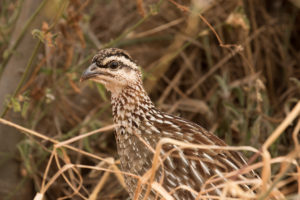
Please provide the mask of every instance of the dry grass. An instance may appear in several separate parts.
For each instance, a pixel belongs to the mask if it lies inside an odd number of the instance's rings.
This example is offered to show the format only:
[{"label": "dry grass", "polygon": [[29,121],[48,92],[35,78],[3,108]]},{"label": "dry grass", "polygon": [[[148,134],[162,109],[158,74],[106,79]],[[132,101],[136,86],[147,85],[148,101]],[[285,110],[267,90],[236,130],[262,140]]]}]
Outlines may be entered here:
[{"label": "dry grass", "polygon": [[[224,175],[233,176],[255,170],[262,176],[260,180],[246,180],[260,192],[255,194],[241,192],[239,185],[243,182],[229,182],[219,186],[224,195],[212,197],[212,199],[264,199],[276,194],[275,187],[287,199],[298,199],[300,194],[299,140],[300,118],[300,69],[299,10],[291,3],[287,1],[256,0],[250,1],[235,0],[229,1],[176,1],[172,0],[152,1],[139,0],[130,2],[86,1],[74,0],[60,6],[60,10],[53,14],[54,18],[53,22],[45,22],[37,33],[42,41],[38,56],[33,52],[32,72],[17,93],[8,100],[7,108],[20,113],[24,118],[21,126],[1,117],[0,122],[16,128],[27,135],[18,145],[19,158],[24,164],[22,169],[23,177],[32,180],[38,193],[35,199],[41,199],[44,195],[48,199],[66,198],[85,199],[125,199],[127,195],[116,152],[109,97],[104,88],[91,83],[80,84],[79,79],[97,48],[114,46],[127,49],[143,68],[145,87],[158,107],[166,112],[180,115],[205,127],[226,141],[230,146],[222,148],[241,151],[249,157],[250,166]],[[137,193],[143,184],[153,189],[166,199],[173,199],[160,183],[153,181],[154,174],[163,159],[157,153],[163,143],[172,143],[184,148],[221,148],[217,147],[188,144],[164,138],[153,152],[156,152],[153,161],[153,168],[142,177],[129,174],[139,179],[139,187]],[[8,47],[12,25],[0,28],[0,52],[3,53]],[[202,200],[204,193],[212,189],[204,185],[200,191],[194,191]],[[14,10],[4,6],[0,9],[12,14]],[[6,23],[7,15],[1,15],[0,19]],[[218,177],[212,177],[208,182],[218,181]],[[227,197],[235,192],[236,198]],[[11,5],[16,5],[20,2],[15,0]],[[192,189],[184,186],[176,189]],[[2,64],[6,58],[0,58]]]},{"label": "dry grass", "polygon": [[[117,166],[118,161],[115,162],[113,158],[103,158],[94,154],[89,153],[70,145],[70,144],[81,140],[97,133],[108,131],[114,129],[114,124],[70,139],[62,142],[57,141],[33,130],[29,129],[23,127],[3,119],[0,119],[0,123],[14,127],[21,131],[30,135],[53,143],[53,149],[43,176],[43,180],[40,190],[36,195],[35,200],[43,199],[44,195],[55,181],[61,176],[73,192],[67,196],[61,197],[63,199],[78,196],[84,199],[97,199],[99,193],[104,187],[110,173],[114,173],[121,185],[125,188],[125,184],[123,178],[120,174],[133,176],[139,180],[134,199],[138,199],[138,195],[143,185],[148,185],[148,190],[152,189],[159,193],[164,198],[168,200],[174,199],[171,195],[173,191],[169,193],[165,191],[161,183],[154,182],[154,178],[156,171],[164,159],[160,157],[162,145],[167,144],[173,144],[181,148],[204,149],[217,149],[239,151],[249,151],[260,154],[262,161],[254,163],[242,169],[225,174],[224,177],[227,178],[262,168],[262,179],[255,179],[239,181],[229,181],[216,187],[222,190],[222,196],[206,196],[206,193],[214,189],[205,187],[210,183],[215,183],[220,181],[220,177],[213,177],[206,182],[200,191],[194,191],[193,189],[183,185],[175,189],[183,189],[188,190],[198,195],[199,200],[208,198],[217,199],[262,199],[276,197],[279,199],[285,199],[284,194],[280,192],[281,188],[286,186],[287,182],[296,181],[300,184],[299,166],[297,160],[299,158],[300,146],[297,138],[300,128],[300,119],[293,132],[293,137],[295,145],[295,149],[285,156],[275,157],[271,159],[268,148],[288,126],[300,113],[300,101],[273,133],[269,137],[263,145],[262,152],[250,146],[241,146],[237,147],[229,146],[225,147],[206,145],[201,145],[186,143],[167,138],[161,139],[156,148],[152,150],[154,154],[152,167],[145,175],[141,177],[128,173],[120,171]],[[95,176],[95,171],[104,171],[103,175],[88,197],[80,192],[84,187],[84,179],[78,169],[91,169],[89,176]],[[95,166],[72,163],[68,154],[67,149],[89,157],[98,160],[99,164]],[[252,185],[253,190],[260,188],[261,193],[255,194],[251,192],[245,193],[238,185],[246,183]],[[280,164],[281,170],[276,174],[271,174],[271,165]],[[54,163],[58,168],[57,172],[49,178],[49,170]],[[295,170],[289,172],[291,168]],[[227,197],[232,195],[236,197]],[[167,155],[171,152],[167,152]]]}]

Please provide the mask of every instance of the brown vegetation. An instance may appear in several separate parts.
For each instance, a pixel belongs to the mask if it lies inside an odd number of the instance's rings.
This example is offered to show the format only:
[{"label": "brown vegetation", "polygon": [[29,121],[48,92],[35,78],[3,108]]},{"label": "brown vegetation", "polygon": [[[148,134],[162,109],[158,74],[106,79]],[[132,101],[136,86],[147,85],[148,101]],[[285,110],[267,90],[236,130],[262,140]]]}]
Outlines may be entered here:
[{"label": "brown vegetation", "polygon": [[[23,139],[13,143],[13,148],[19,152],[11,158],[0,156],[1,171],[8,159],[17,159],[21,164],[19,184],[14,186],[12,191],[5,192],[5,199],[13,199],[23,185],[34,182],[34,191],[44,195],[48,199],[56,199],[60,197],[100,199],[125,199],[127,195],[119,168],[114,137],[109,96],[103,86],[90,83],[79,84],[79,78],[97,49],[107,47],[126,48],[143,69],[145,87],[158,107],[167,112],[180,115],[201,125],[210,130],[233,146],[250,146],[241,148],[250,159],[251,166],[245,170],[255,169],[262,177],[262,181],[256,184],[263,189],[255,198],[264,199],[269,195],[270,187],[278,187],[286,198],[295,199],[300,196],[299,138],[300,122],[299,118],[300,108],[300,16],[298,0],[283,1],[279,0],[203,0],[193,1],[167,0],[107,1],[86,0],[54,1],[43,6],[34,18],[45,17],[34,27],[25,27],[12,39],[11,35],[16,31],[16,24],[24,2],[20,0],[3,0],[0,17],[0,65],[0,92],[6,88],[3,74],[8,74],[9,61],[17,59],[19,51],[27,51],[28,55],[21,68],[24,73],[13,83],[17,83],[6,96],[5,103],[1,107],[1,123],[15,128],[26,135]],[[17,39],[24,31],[33,40],[30,48],[21,49]],[[236,188],[235,182],[223,188],[224,193],[228,192],[228,187]],[[2,132],[1,137],[5,137],[10,132]],[[30,18],[23,18],[23,25]],[[9,141],[1,138],[1,144]],[[17,122],[20,126],[10,122]]]}]

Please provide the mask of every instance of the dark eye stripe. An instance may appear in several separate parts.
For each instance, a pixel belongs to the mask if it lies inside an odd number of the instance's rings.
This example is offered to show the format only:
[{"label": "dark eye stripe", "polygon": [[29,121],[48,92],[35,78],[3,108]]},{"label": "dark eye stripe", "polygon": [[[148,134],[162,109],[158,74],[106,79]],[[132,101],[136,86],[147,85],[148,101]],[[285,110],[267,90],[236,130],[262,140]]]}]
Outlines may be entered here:
[{"label": "dark eye stripe", "polygon": [[101,65],[101,62],[97,61],[97,59],[94,61],[92,62],[94,63],[98,66],[97,67],[101,68],[105,68],[105,66]]},{"label": "dark eye stripe", "polygon": [[[131,68],[131,67],[122,62],[118,61],[115,61],[113,60],[107,63],[105,64],[107,65],[102,65],[101,58],[100,60],[99,56],[94,56],[92,60],[92,63],[94,63],[100,68],[105,68],[112,62],[117,62],[119,63],[121,67],[127,67]],[[127,54],[120,52],[116,53],[112,53],[105,55],[105,58],[112,57],[112,56],[121,57],[128,59],[130,62],[134,63],[134,62]]]},{"label": "dark eye stripe", "polygon": [[134,61],[129,57],[129,56],[125,54],[120,52],[121,53],[112,53],[107,55],[106,57],[116,56],[119,57],[124,57],[132,62]]}]

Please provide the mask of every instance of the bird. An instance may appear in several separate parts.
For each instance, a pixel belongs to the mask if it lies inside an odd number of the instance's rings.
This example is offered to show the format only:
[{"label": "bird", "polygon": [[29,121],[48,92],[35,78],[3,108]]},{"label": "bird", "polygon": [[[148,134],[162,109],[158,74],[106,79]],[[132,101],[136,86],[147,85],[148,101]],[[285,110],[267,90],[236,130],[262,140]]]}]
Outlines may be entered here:
[{"label": "bird", "polygon": [[[104,85],[107,90],[111,93],[112,112],[114,124],[116,125],[115,132],[116,143],[122,171],[126,172],[125,177],[125,181],[129,195],[133,199],[164,199],[163,192],[159,192],[157,188],[151,186],[151,183],[141,185],[137,177],[142,177],[152,169],[156,146],[163,137],[190,144],[207,145],[226,147],[226,143],[215,135],[196,123],[187,120],[174,115],[168,114],[159,110],[151,100],[143,86],[141,69],[138,64],[134,61],[127,51],[116,48],[107,48],[99,50],[93,58],[91,65],[82,73],[80,81],[90,80]],[[248,165],[243,155],[239,152],[223,149],[212,149],[208,148],[204,149],[182,147],[173,143],[167,143],[162,145],[160,152],[161,163],[156,169],[153,182],[160,184],[161,188],[170,199],[183,200],[201,199],[201,195],[210,199],[214,199],[213,196],[222,196],[222,188],[218,185],[231,180],[237,180],[244,181],[250,178],[256,178],[256,175],[252,170],[244,174],[240,173],[233,177],[226,177],[225,174],[233,171],[237,171]],[[246,184],[241,184],[239,188],[243,191],[248,191],[252,192],[252,187]],[[211,181],[212,178],[219,178],[218,181]],[[230,196],[235,196],[231,192]]]}]

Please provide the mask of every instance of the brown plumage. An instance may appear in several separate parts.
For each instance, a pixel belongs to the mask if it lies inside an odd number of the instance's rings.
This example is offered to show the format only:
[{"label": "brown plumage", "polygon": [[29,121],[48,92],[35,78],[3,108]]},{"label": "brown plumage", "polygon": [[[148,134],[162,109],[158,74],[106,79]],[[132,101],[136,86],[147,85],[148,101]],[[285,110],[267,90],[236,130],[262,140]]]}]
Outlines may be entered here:
[{"label": "brown plumage", "polygon": [[[156,109],[154,105],[143,88],[141,78],[141,73],[139,68],[125,50],[113,48],[100,50],[92,60],[92,65],[83,73],[82,80],[90,79],[96,82],[102,83],[111,93],[112,110],[114,119],[114,123],[118,125],[116,129],[116,137],[122,170],[142,177],[152,166],[153,153],[159,140],[164,137],[170,138],[189,143],[197,144],[226,146],[226,144],[220,139],[200,126],[194,123],[181,118],[164,113]],[[211,188],[211,192],[207,192],[201,195],[221,195],[222,190],[218,188],[218,184],[226,182],[230,179],[243,180],[247,177],[255,177],[254,173],[249,173],[246,175],[237,175],[231,178],[224,177],[225,173],[238,170],[247,164],[240,154],[236,152],[223,150],[181,148],[172,144],[164,144],[161,153],[161,158],[170,153],[163,162],[163,168],[161,165],[156,172],[154,181],[159,182],[163,176],[162,187],[175,199],[196,199],[197,193]],[[137,186],[138,180],[126,174],[125,179],[130,196],[133,197]],[[152,189],[147,199],[155,199],[155,196],[160,197],[157,191]],[[219,177],[221,181],[207,184],[206,181],[213,177]],[[143,185],[138,199],[143,199],[147,185]],[[240,185],[242,190],[247,191],[251,190],[249,186],[245,184]],[[185,189],[184,185],[196,191],[196,194]]]}]

